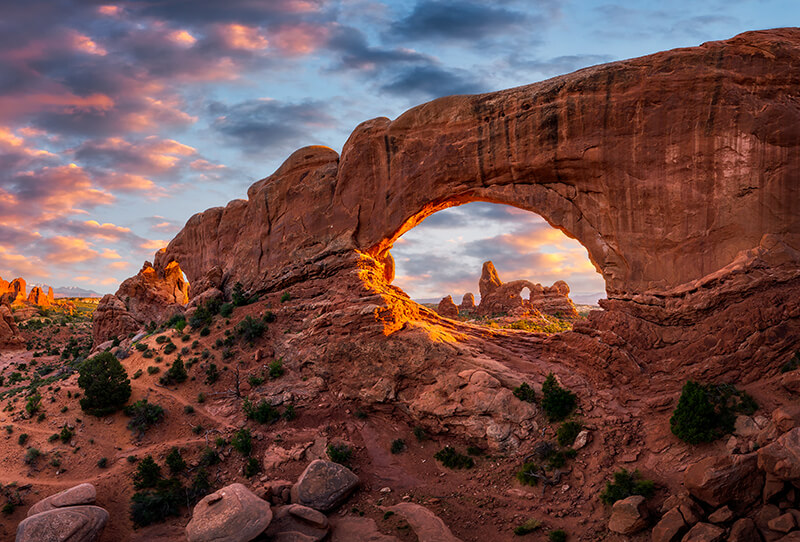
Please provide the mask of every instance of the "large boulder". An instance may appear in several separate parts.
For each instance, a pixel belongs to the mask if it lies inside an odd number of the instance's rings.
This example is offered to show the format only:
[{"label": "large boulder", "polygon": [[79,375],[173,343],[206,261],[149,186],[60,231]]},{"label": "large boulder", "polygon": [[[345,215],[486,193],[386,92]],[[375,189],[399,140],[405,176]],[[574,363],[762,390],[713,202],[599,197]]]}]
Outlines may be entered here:
[{"label": "large boulder", "polygon": [[635,495],[616,501],[613,506],[611,515],[608,526],[609,530],[620,534],[629,535],[636,533],[643,529],[647,524],[648,513],[644,497],[639,495]]},{"label": "large boulder", "polygon": [[15,542],[93,542],[99,539],[109,518],[108,512],[102,508],[95,506],[73,506],[44,511],[28,517],[18,525]]},{"label": "large boulder", "polygon": [[776,441],[762,448],[758,452],[758,467],[779,480],[791,481],[800,479],[800,427],[797,427],[780,436]]},{"label": "large boulder", "polygon": [[122,300],[111,294],[107,294],[100,301],[93,314],[93,325],[92,332],[94,345],[98,345],[108,340],[115,338],[122,338],[133,332],[138,331],[142,326],[130,313]]},{"label": "large boulder", "polygon": [[691,466],[685,473],[684,484],[688,491],[695,497],[713,507],[718,507],[730,503],[737,506],[745,506],[760,498],[764,482],[764,474],[758,470],[758,460],[755,454],[734,456],[714,456],[706,458]]},{"label": "large boulder", "polygon": [[400,542],[400,539],[394,536],[381,533],[378,529],[375,521],[370,518],[354,516],[344,516],[331,518],[331,542]]},{"label": "large boulder", "polygon": [[273,515],[268,503],[259,498],[243,485],[235,483],[206,496],[194,507],[191,520],[186,527],[187,542],[249,542],[266,530],[270,523]]},{"label": "large boulder", "polygon": [[749,518],[741,518],[732,525],[728,538],[728,542],[761,542],[761,538],[758,532],[758,530],[753,520]]},{"label": "large boulder", "polygon": [[309,464],[291,490],[292,502],[296,503],[325,512],[335,509],[346,500],[359,484],[359,479],[352,471],[340,464],[322,460],[315,460]]},{"label": "large boulder", "polygon": [[725,529],[708,523],[698,523],[688,531],[681,541],[683,542],[723,542],[725,535]]},{"label": "large boulder", "polygon": [[425,507],[418,504],[407,502],[402,502],[389,507],[388,510],[392,511],[404,517],[414,531],[417,536],[418,540],[428,542],[462,542],[459,538],[455,537],[445,523],[437,516]]},{"label": "large boulder", "polygon": [[329,525],[327,517],[315,509],[296,504],[278,507],[273,510],[273,518],[265,533],[268,540],[275,541],[298,539],[310,542],[320,542],[328,535]]},{"label": "large boulder", "polygon": [[87,505],[94,504],[96,497],[96,488],[90,483],[83,483],[50,496],[34,504],[27,512],[28,517],[44,511],[72,506]]}]

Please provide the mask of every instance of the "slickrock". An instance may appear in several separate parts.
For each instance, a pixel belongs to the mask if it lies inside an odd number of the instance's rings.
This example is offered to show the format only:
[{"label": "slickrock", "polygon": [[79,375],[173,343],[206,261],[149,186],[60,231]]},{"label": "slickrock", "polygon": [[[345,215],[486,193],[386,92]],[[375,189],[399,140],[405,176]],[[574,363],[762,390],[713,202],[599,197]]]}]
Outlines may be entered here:
[{"label": "slickrock", "polygon": [[206,496],[193,508],[191,521],[186,525],[186,535],[189,542],[249,542],[265,531],[272,519],[272,512],[268,503],[255,495],[242,484],[235,483]]},{"label": "slickrock", "polygon": [[50,496],[34,504],[27,512],[27,518],[38,513],[54,509],[72,506],[87,505],[95,504],[96,496],[96,489],[91,483],[83,483]]},{"label": "slickrock", "polygon": [[96,506],[71,506],[71,507],[51,509],[28,517],[17,526],[16,542],[94,542],[99,539],[109,519],[108,511]]},{"label": "slickrock", "polygon": [[335,509],[346,500],[358,485],[359,481],[358,477],[348,469],[340,464],[322,460],[315,460],[309,464],[291,490],[292,502],[325,512]]}]

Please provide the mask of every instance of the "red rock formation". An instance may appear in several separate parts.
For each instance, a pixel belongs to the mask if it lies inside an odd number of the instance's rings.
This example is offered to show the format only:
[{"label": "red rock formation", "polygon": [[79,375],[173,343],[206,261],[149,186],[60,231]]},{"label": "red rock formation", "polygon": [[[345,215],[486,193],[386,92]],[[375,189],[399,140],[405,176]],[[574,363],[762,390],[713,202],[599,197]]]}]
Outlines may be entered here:
[{"label": "red rock formation", "polygon": [[47,299],[52,305],[55,301],[54,292],[52,287],[48,287]]},{"label": "red rock formation", "polygon": [[573,318],[578,316],[578,311],[569,296],[570,290],[566,282],[559,280],[549,287],[544,287],[537,283],[534,289],[531,289],[528,303],[533,310],[537,310],[544,314],[558,316],[564,318]]},{"label": "red rock formation", "polygon": [[[4,303],[0,303],[0,349],[12,349],[24,347],[24,340],[20,333],[8,304]],[[11,296],[2,296],[6,299]]]},{"label": "red rock formation", "polygon": [[468,292],[463,295],[461,304],[459,306],[459,311],[462,311],[468,314],[473,314],[477,308],[475,304],[474,294]]},{"label": "red rock formation", "polygon": [[454,302],[451,296],[449,295],[441,300],[438,305],[437,309],[437,313],[442,316],[448,318],[457,318],[459,313],[458,307]]},{"label": "red rock formation", "polygon": [[27,299],[28,302],[41,307],[46,308],[51,305],[50,299],[44,293],[40,287],[36,286],[37,287],[32,288],[30,293]]},{"label": "red rock formation", "polygon": [[0,276],[0,297],[4,295],[9,289],[9,282],[4,280]]},{"label": "red rock formation", "polygon": [[[309,311],[308,330],[320,330],[319,338],[303,333],[303,351],[314,357],[315,348],[329,357],[337,343],[327,343],[334,328],[316,327],[317,318],[331,326],[349,324],[337,339],[355,341],[366,357],[371,345],[388,352],[387,337],[397,334],[396,355],[425,350],[435,341],[502,341],[498,334],[478,337],[465,325],[437,319],[387,283],[394,273],[389,250],[400,235],[437,210],[473,201],[504,203],[537,213],[582,244],[606,282],[608,298],[576,331],[526,346],[526,352],[557,360],[593,380],[615,379],[617,383],[674,386],[679,374],[708,378],[726,374],[744,381],[778,369],[773,359],[797,347],[800,334],[800,189],[795,176],[800,167],[800,109],[789,99],[800,85],[800,28],[745,33],[731,39],[589,68],[531,85],[488,94],[442,98],[414,108],[392,121],[382,117],[359,125],[344,146],[341,157],[326,147],[308,147],[295,152],[274,174],[251,185],[246,198],[195,215],[155,260],[155,273],[161,277],[177,261],[192,282],[219,266],[227,288],[239,281],[247,291],[276,292],[291,287],[298,307],[303,296],[337,295],[341,322]],[[133,291],[129,301],[142,316],[150,310],[147,291]],[[429,331],[424,337],[416,331],[415,322]],[[351,360],[353,346],[341,352]]]},{"label": "red rock formation", "polygon": [[523,289],[527,288],[533,293],[537,285],[527,280],[519,280],[503,283],[500,279],[495,267],[491,261],[483,263],[482,273],[479,283],[481,301],[478,307],[478,313],[482,315],[491,315],[506,314],[515,310],[527,308],[520,294]]},{"label": "red rock formation", "polygon": [[13,292],[15,296],[15,302],[21,302],[26,300],[26,281],[21,278],[16,278],[9,284],[8,291]]}]

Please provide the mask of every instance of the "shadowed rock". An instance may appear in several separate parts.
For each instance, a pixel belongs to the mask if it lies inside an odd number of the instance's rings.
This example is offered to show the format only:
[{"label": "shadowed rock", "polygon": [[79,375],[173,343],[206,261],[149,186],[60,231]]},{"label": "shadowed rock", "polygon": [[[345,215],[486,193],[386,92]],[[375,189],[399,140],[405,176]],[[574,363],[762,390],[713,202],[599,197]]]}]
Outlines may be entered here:
[{"label": "shadowed rock", "polygon": [[356,488],[359,482],[358,477],[347,468],[337,463],[320,460],[315,460],[307,467],[291,490],[292,502],[325,512],[332,510],[342,504]]},{"label": "shadowed rock", "polygon": [[205,497],[193,508],[191,521],[186,525],[186,535],[189,542],[248,542],[254,539],[268,527],[272,518],[272,512],[268,503],[255,495],[242,484],[235,483],[225,487]]},{"label": "shadowed rock", "polygon": [[39,513],[26,518],[17,526],[16,542],[94,542],[98,540],[109,518],[108,512],[102,508],[95,506],[73,506],[64,508],[57,508]]}]

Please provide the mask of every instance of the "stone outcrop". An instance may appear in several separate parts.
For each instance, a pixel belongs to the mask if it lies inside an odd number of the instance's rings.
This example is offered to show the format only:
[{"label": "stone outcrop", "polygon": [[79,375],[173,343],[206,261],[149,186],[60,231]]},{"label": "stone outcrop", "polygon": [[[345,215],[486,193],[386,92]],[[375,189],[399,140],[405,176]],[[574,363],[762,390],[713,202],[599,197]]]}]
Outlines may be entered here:
[{"label": "stone outcrop", "polygon": [[437,309],[437,313],[442,316],[448,318],[457,318],[459,313],[459,308],[454,302],[451,296],[449,295],[441,300],[438,305]]},{"label": "stone outcrop", "polygon": [[445,523],[432,512],[423,506],[415,503],[406,502],[402,502],[389,507],[388,510],[392,511],[404,517],[414,531],[419,541],[436,542],[462,542],[459,538],[455,537]]},{"label": "stone outcrop", "polygon": [[71,506],[88,505],[94,504],[96,499],[96,490],[93,484],[85,483],[65,490],[50,496],[36,503],[28,510],[27,515],[29,517],[38,513],[58,508],[62,508]]},{"label": "stone outcrop", "polygon": [[461,304],[459,306],[459,312],[463,311],[468,314],[473,314],[477,309],[474,296],[472,293],[468,292],[463,295]]},{"label": "stone outcrop", "polygon": [[292,502],[325,512],[331,511],[343,503],[356,488],[359,483],[358,477],[348,469],[340,464],[322,460],[315,460],[307,467],[291,490]]},{"label": "stone outcrop", "polygon": [[301,540],[305,542],[321,542],[329,534],[329,526],[327,517],[317,510],[296,504],[277,507],[273,510],[273,519],[264,534],[268,540]]},{"label": "stone outcrop", "polygon": [[27,301],[32,304],[39,306],[43,308],[51,307],[51,302],[48,296],[43,291],[39,286],[38,286],[32,288],[28,296]]},{"label": "stone outcrop", "polygon": [[644,529],[647,525],[648,514],[645,502],[645,498],[639,495],[634,495],[618,501],[614,503],[608,526],[609,530],[624,535],[631,535]]},{"label": "stone outcrop", "polygon": [[[790,99],[800,84],[800,29],[788,28],[746,33],[731,39],[593,67],[523,87],[480,95],[445,97],[413,108],[396,119],[377,118],[358,125],[339,154],[326,147],[307,147],[294,152],[273,174],[251,185],[246,198],[194,215],[153,262],[154,275],[162,281],[176,261],[192,283],[217,270],[224,293],[239,281],[246,292],[274,296],[291,289],[293,315],[303,322],[302,332],[279,338],[280,345],[334,383],[343,398],[358,398],[381,382],[379,400],[394,396],[412,410],[427,382],[476,367],[490,370],[507,387],[525,375],[538,384],[551,369],[587,396],[604,383],[670,393],[689,377],[743,383],[777,372],[783,358],[800,345],[800,189],[795,176],[800,167],[800,111]],[[416,304],[390,282],[395,271],[390,251],[397,238],[435,211],[474,201],[501,203],[537,213],[582,244],[605,281],[608,299],[569,332],[546,338],[486,329],[443,318]],[[118,292],[128,315],[143,323],[148,313],[163,314],[161,301],[144,288]],[[492,415],[478,429],[464,424],[476,414],[463,412],[455,421],[437,420],[472,435],[499,421]],[[109,338],[98,328],[114,326],[95,321],[95,340]]]},{"label": "stone outcrop", "polygon": [[795,428],[790,431],[782,435],[774,442],[763,448],[758,451],[758,466],[762,469],[769,475],[780,480],[787,481],[795,481],[800,480],[800,428]]},{"label": "stone outcrop", "polygon": [[19,348],[24,345],[24,341],[10,309],[7,304],[0,304],[0,349],[10,349]]},{"label": "stone outcrop", "polygon": [[9,284],[8,288],[8,292],[11,292],[14,296],[14,302],[21,302],[26,300],[26,296],[27,288],[26,281],[22,278],[16,278]]},{"label": "stone outcrop", "polygon": [[186,525],[186,534],[188,542],[249,542],[265,531],[273,517],[269,504],[255,495],[242,484],[234,483],[206,496],[193,508],[191,521]]},{"label": "stone outcrop", "polygon": [[713,456],[702,460],[687,469],[684,480],[684,485],[694,497],[714,507],[718,507],[728,503],[733,503],[738,506],[747,505],[759,498],[764,484],[764,475],[758,468],[758,457],[754,454],[735,456]]},{"label": "stone outcrop", "polygon": [[96,489],[92,484],[84,483],[52,495],[36,503],[28,510],[26,518],[17,527],[16,542],[62,541],[67,542],[94,542],[99,539],[109,519],[109,514],[105,509],[93,505],[96,498]]},{"label": "stone outcrop", "polygon": [[[563,281],[558,281],[549,287],[526,280],[517,280],[505,283],[500,280],[497,270],[491,260],[483,263],[482,274],[479,282],[481,301],[477,309],[478,314],[489,315],[530,311],[538,311],[545,314],[571,318],[578,316],[577,310],[569,296],[569,286]],[[529,289],[529,300],[523,299],[520,294],[525,287]]]},{"label": "stone outcrop", "polygon": [[50,304],[53,304],[55,301],[54,291],[52,287],[48,286],[47,299]]}]

